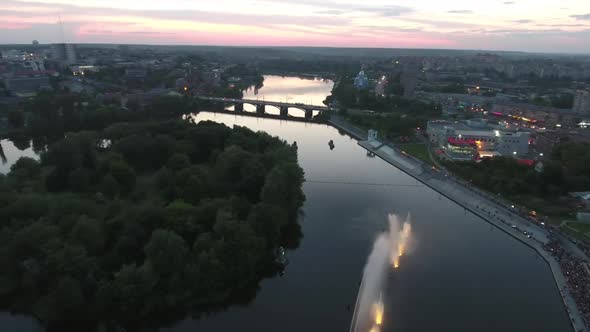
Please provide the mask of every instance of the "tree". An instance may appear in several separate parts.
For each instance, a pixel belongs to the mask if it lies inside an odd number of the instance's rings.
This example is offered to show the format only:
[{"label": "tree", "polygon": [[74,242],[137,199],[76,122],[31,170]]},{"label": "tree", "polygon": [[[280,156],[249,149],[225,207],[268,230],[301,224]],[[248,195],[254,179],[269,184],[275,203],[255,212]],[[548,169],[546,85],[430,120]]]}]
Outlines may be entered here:
[{"label": "tree", "polygon": [[40,164],[37,160],[27,157],[20,157],[11,167],[11,174],[19,177],[22,179],[31,178],[40,174],[41,170]]},{"label": "tree", "polygon": [[275,166],[267,176],[261,194],[262,201],[271,204],[285,208],[287,211],[296,212],[297,207],[301,205],[305,198],[300,186],[296,185],[303,183],[304,177],[303,171],[297,164],[291,163],[282,163],[281,165]]},{"label": "tree", "polygon": [[455,83],[457,84],[451,84],[443,86],[442,85],[439,89],[440,92],[445,93],[457,93],[462,94],[466,93],[466,89],[464,85],[460,83]]},{"label": "tree", "polygon": [[168,168],[173,169],[171,170],[177,171],[186,168],[190,166],[190,161],[187,155],[178,153],[174,153],[168,160],[166,164]]},{"label": "tree", "polygon": [[18,128],[23,127],[25,123],[25,119],[24,112],[20,110],[13,109],[8,112],[8,123],[13,127]]},{"label": "tree", "polygon": [[132,191],[135,186],[136,180],[136,174],[133,168],[130,167],[125,161],[121,160],[122,161],[111,162],[109,166],[110,173],[117,182],[121,185],[122,189],[128,192]]},{"label": "tree", "polygon": [[283,210],[275,206],[264,203],[259,203],[252,207],[246,221],[251,225],[253,230],[258,234],[262,234],[268,245],[274,247],[279,241],[281,233],[281,228],[287,224],[288,218]]},{"label": "tree", "polygon": [[185,238],[189,239],[191,243],[202,228],[197,222],[195,218],[196,216],[196,207],[183,201],[179,201],[177,200],[168,205],[165,210],[166,226],[172,230],[175,234],[183,234]]},{"label": "tree", "polygon": [[154,272],[160,275],[168,275],[176,271],[183,266],[187,252],[188,252],[184,239],[174,232],[172,231],[162,229],[158,229],[153,232],[151,237],[144,249],[147,258],[153,267],[154,268]]},{"label": "tree", "polygon": [[120,185],[115,178],[110,174],[106,174],[102,179],[101,183],[99,187],[102,193],[108,196],[109,197],[114,197],[119,193],[120,189]]},{"label": "tree", "polygon": [[133,264],[128,265],[124,265],[115,275],[112,285],[104,284],[102,290],[101,295],[108,300],[111,296],[111,301],[119,308],[118,313],[121,319],[134,321],[143,317],[147,317],[151,312],[146,312],[147,302],[157,283],[157,279],[152,270],[150,265],[146,264],[139,266]]},{"label": "tree", "polygon": [[[49,145],[40,162],[25,158],[16,162],[8,176],[0,176],[0,302],[6,308],[35,313],[49,328],[80,325],[88,329],[102,321],[131,330],[142,322],[157,323],[157,316],[173,311],[184,317],[193,306],[199,309],[207,305],[234,302],[232,293],[255,287],[269,268],[274,267],[274,250],[280,244],[296,244],[301,235],[293,221],[303,199],[302,190],[303,172],[297,163],[297,150],[276,137],[242,128],[232,130],[223,125],[211,123],[193,124],[183,121],[121,124],[100,132],[73,134]],[[48,140],[36,138],[34,145],[44,146]],[[113,144],[102,144],[108,139]]]},{"label": "tree", "polygon": [[85,302],[86,301],[79,282],[75,279],[70,277],[65,277],[60,280],[56,288],[41,301],[38,306],[37,312],[45,322],[53,322],[62,318],[63,317],[71,317],[77,321],[83,321]]},{"label": "tree", "polygon": [[94,256],[102,254],[105,244],[104,233],[100,224],[100,221],[91,219],[85,216],[81,216],[71,230],[69,236],[71,242],[84,247],[89,254]]}]

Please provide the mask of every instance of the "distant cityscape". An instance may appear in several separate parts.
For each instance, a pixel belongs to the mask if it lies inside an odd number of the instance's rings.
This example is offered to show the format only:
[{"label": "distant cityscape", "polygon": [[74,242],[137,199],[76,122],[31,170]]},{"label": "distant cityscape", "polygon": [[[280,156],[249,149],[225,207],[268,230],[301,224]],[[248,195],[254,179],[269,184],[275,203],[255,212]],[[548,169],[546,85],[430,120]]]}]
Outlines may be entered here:
[{"label": "distant cityscape", "polygon": [[[543,56],[501,55],[483,52],[461,55],[419,55],[420,51],[416,50],[417,55],[360,58],[362,70],[352,81],[356,89],[370,91],[379,97],[392,92],[391,87],[397,85],[403,97],[433,102],[441,105],[445,121],[432,118],[427,127],[431,141],[439,146],[438,153],[454,160],[474,159],[497,154],[535,159],[551,151],[552,147],[562,141],[590,142],[590,134],[585,129],[590,125],[590,58],[578,56]],[[95,96],[97,103],[116,103],[125,109],[129,103],[146,105],[154,96],[185,93],[211,94],[214,90],[235,88],[243,83],[250,84],[253,77],[239,77],[240,72],[228,70],[236,65],[230,61],[201,61],[197,63],[183,62],[183,53],[170,48],[156,48],[122,45],[97,46],[66,44],[41,45],[36,40],[30,46],[2,47],[0,64],[0,77],[2,81],[0,104],[17,104],[24,98],[34,97],[39,91],[63,90]],[[251,57],[242,61],[255,71],[256,66],[268,59]],[[207,52],[201,52],[202,56],[207,60]]]}]

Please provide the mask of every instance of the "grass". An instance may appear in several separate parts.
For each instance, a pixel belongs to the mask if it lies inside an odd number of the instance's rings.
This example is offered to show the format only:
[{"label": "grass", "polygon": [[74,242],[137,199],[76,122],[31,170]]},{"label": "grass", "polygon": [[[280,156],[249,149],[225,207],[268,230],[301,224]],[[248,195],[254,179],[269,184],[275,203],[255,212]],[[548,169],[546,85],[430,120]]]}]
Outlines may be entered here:
[{"label": "grass", "polygon": [[561,230],[570,235],[578,240],[586,243],[590,243],[590,224],[579,223],[573,222],[569,222],[560,228]]},{"label": "grass", "polygon": [[578,231],[579,232],[586,233],[590,233],[590,224],[575,222],[569,222],[567,225],[572,228]]},{"label": "grass", "polygon": [[433,163],[429,155],[427,146],[425,144],[419,143],[413,143],[409,144],[399,145],[399,148],[404,151],[411,155],[428,163],[431,164]]},{"label": "grass", "polygon": [[575,219],[575,215],[572,210],[572,209],[554,199],[539,197],[529,194],[524,195],[511,195],[506,197],[508,200],[525,207],[530,210],[533,210],[542,215],[549,217],[549,222],[558,226],[564,220],[570,220]]}]

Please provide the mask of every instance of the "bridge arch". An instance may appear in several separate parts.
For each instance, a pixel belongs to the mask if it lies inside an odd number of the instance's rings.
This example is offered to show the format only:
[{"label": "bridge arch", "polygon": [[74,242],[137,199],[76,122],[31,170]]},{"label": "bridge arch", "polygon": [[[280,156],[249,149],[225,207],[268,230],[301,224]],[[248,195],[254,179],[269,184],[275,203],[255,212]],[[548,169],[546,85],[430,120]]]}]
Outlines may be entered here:
[{"label": "bridge arch", "polygon": [[245,112],[252,113],[256,113],[256,109],[259,104],[254,103],[250,102],[240,102],[245,106],[247,105],[248,107],[244,107],[243,110]]},{"label": "bridge arch", "polygon": [[298,117],[305,117],[306,111],[306,109],[299,107],[289,107],[289,109],[292,109],[297,110]]},{"label": "bridge arch", "polygon": [[[220,102],[228,104],[233,103],[235,111],[242,112],[257,113],[261,114],[268,113],[266,107],[269,106],[279,110],[279,114],[284,117],[289,116],[289,109],[294,109],[298,110],[295,117],[299,117],[300,112],[303,112],[304,116],[303,117],[310,120],[315,115],[322,112],[331,110],[331,108],[324,106],[305,105],[300,103],[293,104],[273,101],[240,99],[219,97],[200,96],[196,96],[196,98],[215,102]],[[248,105],[248,107],[244,107],[244,105]]]}]

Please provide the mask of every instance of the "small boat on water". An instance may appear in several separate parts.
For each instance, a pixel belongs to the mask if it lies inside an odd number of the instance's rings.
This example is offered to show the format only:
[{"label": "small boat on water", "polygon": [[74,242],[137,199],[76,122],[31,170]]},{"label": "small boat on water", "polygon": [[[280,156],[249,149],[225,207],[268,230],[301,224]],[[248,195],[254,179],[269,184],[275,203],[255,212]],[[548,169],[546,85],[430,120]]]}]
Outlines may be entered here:
[{"label": "small boat on water", "polygon": [[330,140],[328,144],[331,150],[333,150],[335,147],[333,140]]},{"label": "small boat on water", "polygon": [[277,248],[276,252],[275,253],[275,259],[276,263],[283,266],[283,267],[287,266],[289,261],[288,260],[284,247],[280,246],[282,247]]}]

